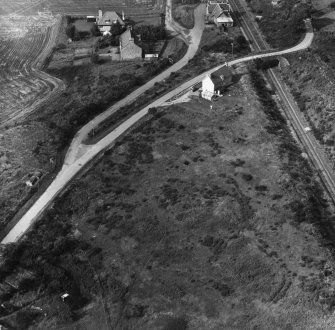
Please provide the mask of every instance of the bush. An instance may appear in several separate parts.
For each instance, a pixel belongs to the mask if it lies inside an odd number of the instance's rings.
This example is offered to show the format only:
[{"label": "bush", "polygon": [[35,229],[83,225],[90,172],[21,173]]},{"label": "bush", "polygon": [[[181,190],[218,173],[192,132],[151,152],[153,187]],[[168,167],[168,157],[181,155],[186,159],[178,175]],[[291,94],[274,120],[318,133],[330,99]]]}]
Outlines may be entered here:
[{"label": "bush", "polygon": [[257,185],[255,188],[256,191],[262,192],[267,191],[268,187],[267,189],[267,186],[263,185]]},{"label": "bush", "polygon": [[245,181],[251,181],[253,178],[254,177],[250,174],[246,174],[244,173],[243,172],[242,177]]},{"label": "bush", "polygon": [[188,322],[183,318],[172,318],[167,320],[165,325],[163,329],[164,330],[186,330],[188,325]]},{"label": "bush", "polygon": [[76,29],[74,24],[70,23],[71,24],[68,24],[65,31],[67,36],[72,39],[74,39],[76,33]]},{"label": "bush", "polygon": [[149,114],[154,116],[157,112],[158,111],[157,108],[153,107],[151,108],[149,108],[148,112]]},{"label": "bush", "polygon": [[264,60],[259,58],[255,60],[257,70],[265,70],[276,67],[279,65],[279,60],[275,58],[269,59]]},{"label": "bush", "polygon": [[91,27],[90,31],[92,35],[96,37],[101,36],[101,33],[97,25],[95,24]]},{"label": "bush", "polygon": [[33,322],[37,317],[40,314],[36,311],[22,310],[20,312],[19,310],[16,316],[16,324],[19,329],[27,329]]}]

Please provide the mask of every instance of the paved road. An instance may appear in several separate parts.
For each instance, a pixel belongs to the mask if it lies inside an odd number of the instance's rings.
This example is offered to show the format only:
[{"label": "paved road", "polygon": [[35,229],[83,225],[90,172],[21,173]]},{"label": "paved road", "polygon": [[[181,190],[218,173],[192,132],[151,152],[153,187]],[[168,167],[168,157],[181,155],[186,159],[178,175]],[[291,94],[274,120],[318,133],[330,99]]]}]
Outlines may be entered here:
[{"label": "paved road", "polygon": [[122,107],[132,102],[140,95],[154,86],[155,82],[160,82],[170,76],[171,72],[176,72],[186,65],[190,59],[192,59],[197,51],[205,25],[204,21],[205,5],[201,4],[196,8],[194,13],[195,17],[195,25],[193,29],[189,30],[182,27],[177,23],[173,21],[171,14],[171,0],[168,0],[166,7],[166,24],[167,28],[183,38],[188,43],[188,50],[182,59],[157,76],[122,99],[109,108],[103,113],[92,120],[78,131],[73,140],[66,155],[64,164],[67,165],[73,164],[75,160],[79,158],[83,153],[87,151],[88,146],[83,146],[82,143],[88,135],[88,133],[112,114]]},{"label": "paved road", "polygon": [[[334,173],[331,165],[320,144],[311,133],[306,134],[305,129],[309,124],[300,110],[294,99],[288,91],[285,88],[280,76],[275,70],[270,69],[268,72],[268,78],[276,88],[277,92],[281,99],[284,105],[283,109],[288,120],[288,123],[293,131],[295,132],[301,144],[305,149],[311,161],[317,170],[322,183],[334,205],[335,205],[335,182]],[[253,49],[262,50],[270,48],[264,40],[247,7],[244,0],[231,0],[234,10],[242,12],[243,11],[246,15],[241,15],[238,19],[248,39],[253,41]],[[310,20],[305,20],[306,29],[311,32],[314,31]],[[329,232],[334,232],[334,228],[329,228]]]},{"label": "paved road", "polygon": [[[94,145],[84,150],[86,151],[83,155],[76,159],[76,153],[71,153],[75,155],[71,160],[74,162],[65,164],[55,179],[47,189],[36,202],[12,229],[1,243],[6,244],[19,240],[38,218],[39,215],[53,202],[55,198],[81,169],[85,165],[96,157],[100,153],[112,145],[120,136],[124,134],[139,120],[147,114],[149,108],[159,106],[174,96],[189,88],[203,79],[208,74],[215,71],[224,65],[220,65],[190,80],[156,100],[131,117],[120,125],[116,129]],[[285,54],[298,51],[309,47],[313,39],[313,32],[308,32],[303,40],[297,45],[289,49],[266,54],[257,54],[234,60],[228,63],[230,65],[248,61],[258,58],[266,57]],[[84,134],[78,136],[83,137],[90,131],[88,130],[78,134]]]}]

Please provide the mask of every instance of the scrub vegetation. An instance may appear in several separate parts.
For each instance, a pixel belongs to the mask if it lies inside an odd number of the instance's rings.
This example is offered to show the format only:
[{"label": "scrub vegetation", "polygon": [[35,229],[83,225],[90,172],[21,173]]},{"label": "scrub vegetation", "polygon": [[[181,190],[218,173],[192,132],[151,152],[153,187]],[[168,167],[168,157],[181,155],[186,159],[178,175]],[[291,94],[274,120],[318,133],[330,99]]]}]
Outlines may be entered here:
[{"label": "scrub vegetation", "polygon": [[[250,73],[244,73],[210,109],[210,103],[197,97],[188,102],[151,110],[149,115],[120,140],[80,178],[76,180],[20,244],[8,247],[0,269],[1,285],[5,286],[12,274],[30,273],[30,285],[22,283],[3,298],[7,309],[3,311],[2,323],[13,326],[24,321],[27,329],[65,328],[102,329],[209,329],[226,328],[247,329],[251,325],[258,329],[278,328],[331,329],[334,325],[332,319],[333,301],[332,284],[334,280],[332,258],[328,249],[322,246],[322,225],[330,216],[327,204],[313,171],[303,157],[264,81],[261,73],[252,68]],[[62,302],[59,295],[68,292],[72,298]],[[39,313],[31,307],[39,306],[44,311]]]}]

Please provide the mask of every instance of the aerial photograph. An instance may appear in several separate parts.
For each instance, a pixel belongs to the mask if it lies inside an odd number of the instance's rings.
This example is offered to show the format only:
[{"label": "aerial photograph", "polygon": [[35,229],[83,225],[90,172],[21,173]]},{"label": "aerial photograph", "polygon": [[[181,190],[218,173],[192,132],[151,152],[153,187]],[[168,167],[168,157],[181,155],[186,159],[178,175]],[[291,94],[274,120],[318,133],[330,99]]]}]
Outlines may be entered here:
[{"label": "aerial photograph", "polygon": [[0,0],[0,330],[335,330],[335,0]]}]

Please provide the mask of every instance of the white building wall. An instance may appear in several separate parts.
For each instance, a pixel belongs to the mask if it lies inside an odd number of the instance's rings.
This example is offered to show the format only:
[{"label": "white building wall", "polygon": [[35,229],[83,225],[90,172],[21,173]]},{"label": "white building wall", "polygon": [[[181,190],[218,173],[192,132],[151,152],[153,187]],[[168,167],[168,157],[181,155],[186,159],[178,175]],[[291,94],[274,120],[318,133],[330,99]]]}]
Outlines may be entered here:
[{"label": "white building wall", "polygon": [[211,99],[215,92],[214,89],[214,84],[209,75],[202,80],[202,91],[201,96],[206,99],[211,100]]}]

